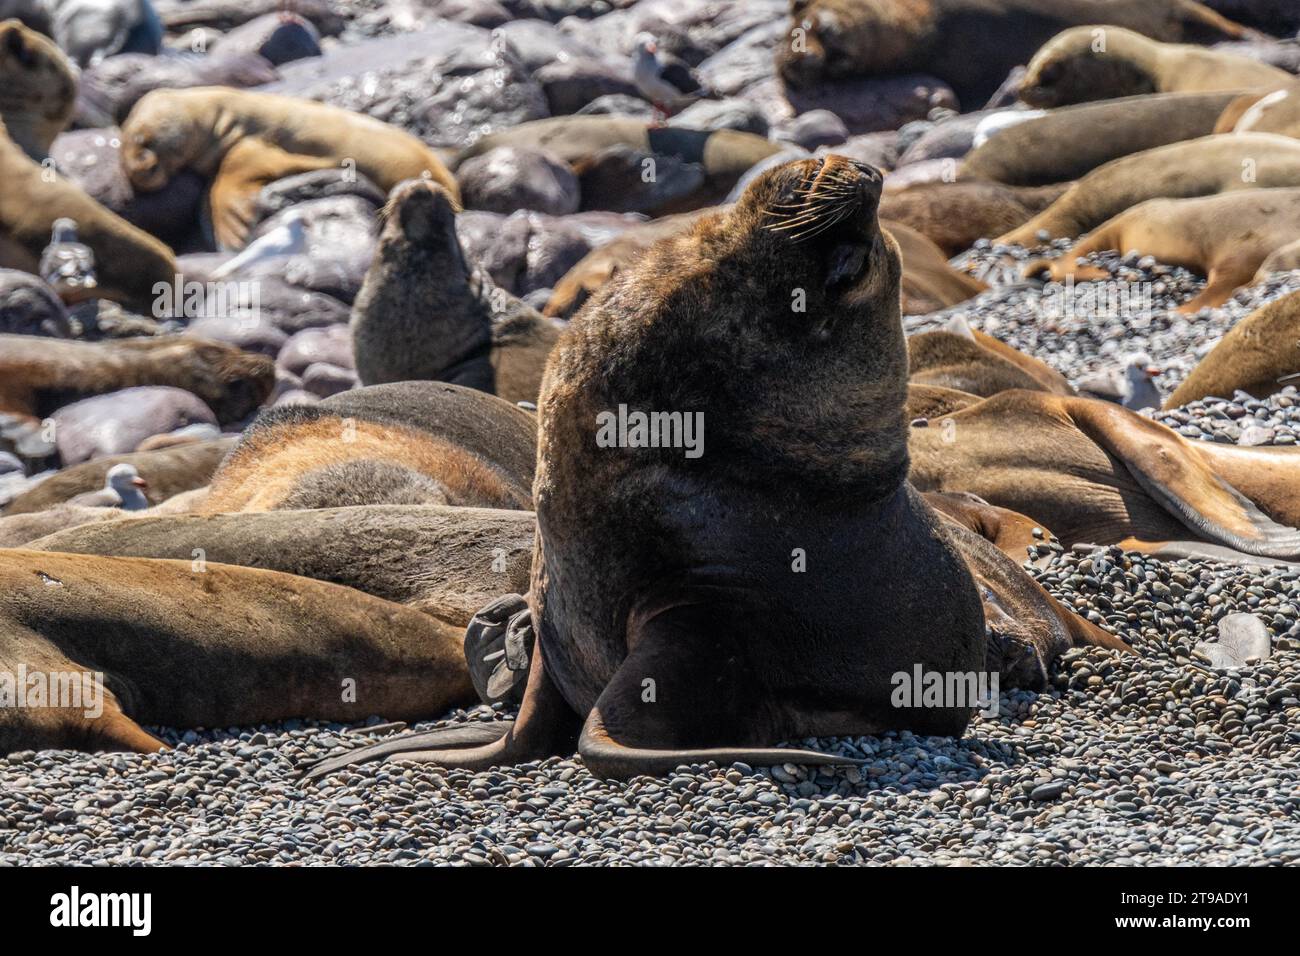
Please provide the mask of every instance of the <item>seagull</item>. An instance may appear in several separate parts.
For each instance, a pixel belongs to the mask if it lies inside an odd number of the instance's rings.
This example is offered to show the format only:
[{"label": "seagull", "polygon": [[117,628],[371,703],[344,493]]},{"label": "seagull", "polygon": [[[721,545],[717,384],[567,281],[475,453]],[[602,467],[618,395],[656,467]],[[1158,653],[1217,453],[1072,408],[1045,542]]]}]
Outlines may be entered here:
[{"label": "seagull", "polygon": [[1164,399],[1153,380],[1161,371],[1146,353],[1132,353],[1127,357],[1123,370],[1113,369],[1091,374],[1080,379],[1078,388],[1081,394],[1117,403],[1131,410],[1150,408],[1160,409]]},{"label": "seagull", "polygon": [[88,492],[75,496],[69,500],[69,504],[87,507],[115,507],[130,511],[142,510],[149,507],[149,503],[142,489],[147,488],[147,482],[139,475],[135,466],[128,463],[119,463],[108,470],[104,487],[97,491]]},{"label": "seagull", "polygon": [[253,241],[238,254],[211,272],[210,279],[219,280],[234,274],[252,264],[269,258],[300,254],[307,249],[307,233],[305,215],[299,210],[291,208],[284,215],[280,224]]},{"label": "seagull", "polygon": [[640,93],[653,104],[660,118],[660,123],[670,107],[679,107],[704,95],[705,91],[699,79],[686,63],[671,54],[659,52],[655,38],[646,32],[636,36],[636,49],[634,63],[634,81]]}]

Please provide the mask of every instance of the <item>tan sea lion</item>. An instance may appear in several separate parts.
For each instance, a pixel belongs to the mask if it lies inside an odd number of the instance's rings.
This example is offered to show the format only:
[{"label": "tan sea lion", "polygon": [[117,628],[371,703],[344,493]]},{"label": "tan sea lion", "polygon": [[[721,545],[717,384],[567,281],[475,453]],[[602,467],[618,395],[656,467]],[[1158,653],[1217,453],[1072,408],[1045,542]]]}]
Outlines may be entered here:
[{"label": "tan sea lion", "polygon": [[1290,73],[1254,59],[1187,44],[1161,43],[1121,27],[1092,25],[1071,28],[1055,36],[1040,49],[1030,61],[1018,91],[1020,99],[1034,107],[1048,109],[1102,99],[1157,93],[1230,91],[1262,87],[1271,89],[1294,80]]},{"label": "tan sea lion", "polygon": [[6,516],[40,512],[61,504],[76,496],[103,486],[108,469],[117,464],[131,464],[149,481],[145,493],[151,505],[158,505],[177,495],[206,485],[222,459],[236,443],[234,437],[214,440],[152,451],[102,457],[63,469],[12,500],[0,513]]},{"label": "tan sea lion", "polygon": [[464,628],[478,610],[502,594],[526,590],[536,521],[529,511],[411,505],[370,505],[353,507],[209,515],[143,516],[110,523],[85,524],[29,542],[28,549],[88,554],[193,560],[198,553],[207,562],[267,569],[339,584],[428,613],[453,626]]},{"label": "tan sea lion", "polygon": [[1164,407],[1175,408],[1209,396],[1231,398],[1238,389],[1259,398],[1265,398],[1290,384],[1300,384],[1300,291],[1274,300],[1259,308],[1233,326],[1208,355],[1203,358],[1166,401]]},{"label": "tan sea lion", "polygon": [[967,179],[992,181],[1019,186],[1035,186],[1070,182],[1113,160],[1159,147],[1212,134],[1222,113],[1238,94],[1231,92],[1154,94],[1093,102],[1048,111],[1045,115],[1005,128],[966,155],[960,167],[958,181]]},{"label": "tan sea lion", "polygon": [[313,406],[280,406],[262,413],[245,431],[212,479],[209,492],[195,510],[204,513],[337,507],[370,504],[437,504],[529,510],[536,444],[535,417],[500,398],[449,383],[416,381],[372,386],[339,393]]},{"label": "tan sea lion", "polygon": [[1028,547],[1046,544],[1053,534],[1036,521],[1015,511],[990,505],[978,496],[967,493],[925,492],[921,497],[940,514],[984,538],[1017,562],[1025,562]]},{"label": "tan sea lion", "polygon": [[485,271],[468,262],[456,233],[455,202],[447,192],[434,183],[419,179],[402,183],[390,193],[377,250],[352,310],[351,327],[357,374],[363,385],[420,379],[447,381],[495,394],[511,402],[536,401],[546,358],[559,336],[559,328],[516,297],[495,285]]},{"label": "tan sea lion", "polygon": [[909,382],[913,384],[940,386],[983,397],[1011,389],[1033,389],[1061,395],[1074,395],[1075,391],[1064,376],[1046,364],[981,332],[971,329],[962,322],[957,330],[939,330],[911,335],[908,339],[909,367]]},{"label": "tan sea lion", "polygon": [[385,193],[403,180],[427,176],[440,184],[459,202],[458,184],[436,153],[417,138],[388,124],[344,109],[299,98],[220,87],[152,91],[140,99],[122,125],[122,162],[133,186],[144,193],[161,189],[181,170],[190,169],[210,182],[207,204],[215,239],[225,249],[242,248],[254,217],[257,194],[272,181],[303,172],[340,166],[368,178]]},{"label": "tan sea lion", "polygon": [[43,418],[58,407],[80,398],[142,385],[170,386],[187,390],[202,398],[221,422],[235,422],[250,414],[266,400],[274,383],[274,363],[265,356],[249,353],[224,343],[179,336],[166,336],[92,342],[57,340],[20,335],[0,335],[0,410]]},{"label": "tan sea lion", "polygon": [[965,109],[976,109],[992,97],[1014,67],[1024,64],[1050,38],[1069,27],[1100,23],[1126,27],[1157,40],[1201,42],[1246,38],[1253,32],[1190,0],[873,0],[792,0],[788,37],[776,45],[776,63],[781,76],[791,85],[807,88],[829,79],[915,72],[934,76],[951,85]]},{"label": "tan sea lion", "polygon": [[[911,482],[922,491],[967,492],[1045,523],[1067,547],[1077,542],[1113,544],[1130,539],[1151,542],[1192,539],[1263,557],[1296,558],[1300,547],[1300,449],[1247,448],[1187,440],[1166,427],[1110,402],[1034,391],[1006,391],[942,416],[932,416],[910,432]],[[927,403],[926,386],[911,386],[915,402]]]},{"label": "tan sea lion", "polygon": [[1276,84],[1276,88],[1246,93],[1239,96],[1226,106],[1216,126],[1215,132],[1250,132],[1273,133],[1300,139],[1300,84],[1292,79],[1283,84]]},{"label": "tan sea lion", "polygon": [[[959,733],[971,713],[962,706],[912,707],[890,703],[890,674],[914,668],[959,672],[996,669],[1010,682],[1041,687],[1050,658],[1076,641],[1123,647],[1123,643],[1077,619],[1076,629],[1014,561],[983,538],[935,514],[907,484],[906,353],[899,309],[900,262],[896,245],[875,219],[882,177],[877,170],[834,155],[787,164],[758,176],[731,211],[704,217],[687,233],[661,242],[603,289],[574,319],[549,361],[541,402],[536,496],[538,531],[529,602],[536,640],[520,715],[504,738],[478,749],[444,750],[436,732],[346,754],[313,768],[312,775],[377,756],[477,768],[577,751],[594,775],[620,777],[663,772],[685,762],[843,763],[836,755],[772,746],[783,740],[911,727],[926,733]],[[613,435],[612,410],[677,412],[683,428],[662,430],[655,445]],[[684,422],[705,415],[708,439],[693,456]],[[804,290],[806,311],[790,309],[788,289]]]},{"label": "tan sea lion", "polygon": [[[457,164],[504,146],[547,151],[572,166],[581,180],[583,172],[601,152],[620,145],[646,154],[662,155],[700,166],[705,177],[699,188],[654,211],[657,216],[689,211],[721,202],[744,173],[769,156],[781,151],[785,146],[756,135],[729,129],[713,130],[674,126],[656,126],[639,119],[610,116],[565,116],[531,121],[481,138],[458,156]],[[592,183],[582,183],[584,209],[618,208],[612,197],[607,201],[593,193]],[[627,189],[625,182],[615,188]]]},{"label": "tan sea lion", "polygon": [[920,233],[937,245],[945,256],[951,257],[967,250],[980,238],[992,238],[1019,226],[1060,196],[1068,186],[1063,184],[1034,187],[1016,187],[994,182],[964,180],[959,182],[920,183],[897,191],[886,190],[881,203],[881,218],[905,225]]},{"label": "tan sea lion", "polygon": [[1252,133],[1223,136],[1208,136],[1123,157],[1102,166],[1077,181],[1061,197],[1025,224],[999,237],[996,242],[1033,246],[1041,243],[1040,232],[1049,238],[1078,237],[1127,209],[1149,199],[1205,196],[1236,190],[1293,186],[1300,186],[1300,141],[1272,134]]},{"label": "tan sea lion", "polygon": [[51,40],[11,18],[0,23],[0,115],[10,138],[30,157],[39,162],[47,157],[51,143],[69,124],[76,106],[77,84],[76,73],[64,53]]},{"label": "tan sea lion", "polygon": [[1025,275],[1033,275],[1046,268],[1055,281],[1072,275],[1076,280],[1109,279],[1112,273],[1102,267],[1078,263],[1078,258],[1093,252],[1112,250],[1149,255],[1162,262],[1192,269],[1208,277],[1203,291],[1178,307],[1177,311],[1186,314],[1223,304],[1243,285],[1249,284],[1271,252],[1292,242],[1300,232],[1300,188],[1274,188],[1243,191],[1185,199],[1151,199],[1129,209],[1097,227],[1060,258],[1052,260],[1039,259],[1025,265]]},{"label": "tan sea lion", "polygon": [[0,706],[0,754],[27,749],[157,751],[163,743],[141,726],[224,727],[299,718],[353,721],[378,713],[400,721],[432,716],[475,699],[463,653],[463,631],[418,611],[352,589],[276,572],[206,563],[0,550],[0,675],[24,675],[24,685],[92,691],[102,673],[103,699],[48,699],[24,706]]},{"label": "tan sea lion", "polygon": [[901,288],[903,314],[923,314],[952,306],[974,297],[989,288],[983,282],[950,266],[945,255],[937,245],[919,232],[901,223],[882,219],[882,225],[898,244],[903,264]]},{"label": "tan sea lion", "polygon": [[64,301],[71,303],[95,296],[118,301],[148,313],[155,298],[157,284],[171,285],[178,271],[172,251],[158,240],[115,215],[63,177],[32,159],[8,134],[4,124],[0,122],[0,178],[5,184],[0,193],[0,268],[12,268],[38,274],[41,255],[50,242],[55,221],[64,217],[76,222],[78,240],[94,251],[97,286],[77,292],[63,291]]}]

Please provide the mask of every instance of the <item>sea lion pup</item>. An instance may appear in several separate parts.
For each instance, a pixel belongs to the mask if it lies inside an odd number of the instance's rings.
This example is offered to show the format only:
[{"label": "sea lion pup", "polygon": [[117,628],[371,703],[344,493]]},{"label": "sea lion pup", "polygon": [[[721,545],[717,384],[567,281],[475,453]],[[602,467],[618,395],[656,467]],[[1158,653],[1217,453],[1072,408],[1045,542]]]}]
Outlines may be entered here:
[{"label": "sea lion pup", "polygon": [[[785,164],[757,177],[730,212],[704,217],[686,234],[663,241],[601,291],[573,320],[549,361],[539,409],[540,437],[535,487],[538,529],[529,602],[536,639],[519,719],[501,741],[477,749],[405,751],[438,743],[436,733],[351,753],[313,768],[312,775],[377,755],[474,768],[544,757],[575,745],[592,774],[619,777],[667,771],[684,762],[844,763],[833,754],[773,747],[782,740],[910,726],[926,733],[959,733],[969,720],[966,706],[894,707],[889,675],[918,666],[952,673],[995,667],[1009,680],[1041,686],[1050,657],[1077,639],[1014,562],[985,539],[936,515],[907,484],[906,355],[899,305],[898,245],[877,225],[880,172],[835,155]],[[611,416],[676,412],[684,427],[634,438],[617,448]],[[1013,620],[990,610],[988,642],[978,582],[1007,604]],[[684,421],[707,415],[708,445],[688,443]],[[1081,627],[1088,640],[1123,643]],[[804,293],[803,309],[789,305],[795,290]]]},{"label": "sea lion pup", "polygon": [[230,437],[158,450],[102,457],[63,469],[12,500],[0,513],[9,516],[43,511],[64,503],[78,495],[102,486],[109,469],[118,464],[130,464],[149,481],[145,493],[151,505],[156,506],[180,494],[206,485],[222,459],[236,443],[236,438]]},{"label": "sea lion pup", "polygon": [[76,106],[77,84],[76,74],[64,53],[52,41],[11,18],[0,23],[0,115],[11,139],[30,157],[39,162],[47,157],[51,143],[69,124]]},{"label": "sea lion pup", "polygon": [[947,257],[932,241],[907,225],[882,219],[880,224],[896,242],[902,258],[901,297],[903,315],[924,314],[955,305],[972,298],[989,288],[982,281],[949,265]]},{"label": "sea lion pup", "polygon": [[364,385],[421,379],[447,381],[499,395],[510,402],[536,401],[547,356],[558,338],[560,329],[521,300],[495,285],[485,271],[468,263],[456,233],[455,201],[441,186],[418,178],[398,185],[388,199],[377,249],[352,310],[351,327],[357,374]]},{"label": "sea lion pup", "polygon": [[338,507],[371,504],[436,504],[530,510],[536,448],[536,417],[509,403],[480,391],[446,383],[417,381],[371,386],[339,393],[313,406],[281,406],[265,411],[249,426],[212,479],[208,495],[195,510],[204,513]]},{"label": "sea lion pup", "polygon": [[1263,399],[1291,384],[1300,383],[1300,291],[1276,299],[1258,308],[1231,328],[1208,355],[1203,358],[1164,403],[1164,408],[1176,408],[1209,396],[1231,398],[1238,390]]},{"label": "sea lion pup", "polygon": [[406,132],[362,114],[300,98],[221,87],[155,90],[140,98],[122,125],[122,164],[134,188],[144,193],[159,190],[184,168],[192,170],[210,182],[207,204],[215,239],[225,249],[239,249],[245,244],[260,190],[269,183],[291,175],[346,164],[387,192],[403,180],[427,176],[440,183],[459,204],[460,193],[455,179],[432,149]]},{"label": "sea lion pup", "polygon": [[1066,28],[1099,22],[1126,27],[1160,41],[1210,42],[1254,36],[1249,30],[1190,0],[974,0],[792,0],[789,38],[775,47],[778,73],[792,86],[809,87],[827,80],[858,76],[917,72],[937,77],[950,85],[965,108],[973,109],[992,98],[1012,69],[1029,61],[1034,52],[1052,37]]},{"label": "sea lion pup", "polygon": [[[922,491],[970,492],[994,505],[1011,509],[1046,523],[1067,547],[1076,543],[1114,544],[1129,539],[1158,542],[1192,538],[1261,557],[1294,558],[1300,554],[1300,449],[1246,448],[1186,440],[1166,427],[1110,402],[1017,389],[968,403],[966,407],[916,423],[910,432],[911,482]],[[929,390],[914,384],[913,393]]]},{"label": "sea lion pup", "polygon": [[266,356],[245,352],[229,344],[179,336],[166,336],[93,342],[67,341],[20,335],[0,335],[0,410],[43,418],[59,407],[77,399],[136,386],[157,385],[182,388],[202,398],[222,423],[239,421],[259,407],[269,395],[274,384],[274,363]]},{"label": "sea lion pup", "polygon": [[968,326],[962,319],[945,329],[911,335],[907,340],[909,359],[909,383],[940,386],[983,397],[1011,389],[1040,390],[1060,395],[1074,395],[1075,391],[1062,374],[1044,363]]},{"label": "sea lion pup", "polygon": [[1040,259],[1025,265],[1025,275],[1034,275],[1046,268],[1055,281],[1070,275],[1081,281],[1111,278],[1106,268],[1079,263],[1078,258],[1093,252],[1112,250],[1149,255],[1162,262],[1195,270],[1208,277],[1203,291],[1177,308],[1178,313],[1188,314],[1226,302],[1238,288],[1250,283],[1268,255],[1300,235],[1300,188],[1259,189],[1186,199],[1152,199],[1130,208],[1088,234],[1065,255],[1052,261]]},{"label": "sea lion pup", "polygon": [[[714,130],[672,126],[656,126],[638,118],[599,116],[563,116],[531,121],[482,137],[458,156],[455,164],[504,146],[548,151],[570,165],[581,181],[584,173],[595,172],[597,156],[610,148],[622,146],[647,155],[670,156],[701,167],[705,177],[701,187],[654,210],[656,216],[687,212],[721,202],[744,174],[756,164],[787,147],[763,137],[731,129]],[[627,189],[620,183],[620,196],[601,196],[593,177],[581,184],[584,209],[618,208],[617,203]]]},{"label": "sea lion pup", "polygon": [[428,613],[450,625],[463,629],[478,610],[503,593],[526,591],[536,523],[531,512],[457,507],[394,505],[373,505],[356,507],[208,515],[143,516],[107,525],[87,524],[54,533],[25,545],[32,550],[105,555],[193,560],[196,548],[207,562],[267,569],[342,585]]},{"label": "sea lion pup", "polygon": [[1058,109],[1003,130],[967,154],[960,165],[958,180],[987,180],[1014,186],[1038,186],[1068,183],[1117,158],[1214,133],[1218,119],[1237,94],[1230,92],[1153,94],[1087,103]]},{"label": "sea lion pup", "polygon": [[[46,697],[43,706],[0,706],[0,754],[26,749],[63,748],[151,752],[164,745],[140,725],[225,727],[299,718],[352,721],[380,712],[397,721],[433,716],[475,699],[463,653],[463,631],[415,610],[341,586],[280,573],[218,564],[6,550],[0,552],[0,674],[27,673],[27,690],[36,685],[92,693],[72,702]],[[103,674],[102,700],[95,695],[97,674]]]},{"label": "sea lion pup", "polygon": [[8,134],[4,123],[0,123],[0,178],[6,185],[0,192],[0,268],[14,268],[38,275],[41,256],[51,239],[53,225],[58,219],[68,218],[76,222],[78,240],[91,248],[95,255],[96,287],[66,291],[62,298],[69,304],[91,297],[115,300],[148,314],[155,297],[155,286],[172,284],[178,271],[173,254],[166,245],[109,211],[76,186],[32,159]]},{"label": "sea lion pup", "polygon": [[921,183],[896,191],[886,190],[882,198],[880,215],[883,219],[902,224],[920,233],[936,245],[945,256],[952,257],[971,248],[978,239],[994,237],[1019,226],[1060,196],[1068,188],[1066,184],[1037,187],[1012,187],[1000,182],[965,181]]},{"label": "sea lion pup", "polygon": [[1076,182],[1060,198],[1023,225],[997,238],[996,242],[1034,247],[1047,238],[1078,237],[1134,206],[1148,199],[1205,196],[1237,190],[1300,186],[1300,140],[1272,134],[1250,133],[1204,137],[1127,156],[1103,165]]},{"label": "sea lion pup", "polygon": [[1291,73],[1250,58],[1185,44],[1161,43],[1117,26],[1082,26],[1063,31],[1043,46],[1029,63],[1018,91],[1020,99],[1033,107],[1049,109],[1088,101],[1152,93],[1234,91],[1256,87],[1274,88],[1294,81]]}]

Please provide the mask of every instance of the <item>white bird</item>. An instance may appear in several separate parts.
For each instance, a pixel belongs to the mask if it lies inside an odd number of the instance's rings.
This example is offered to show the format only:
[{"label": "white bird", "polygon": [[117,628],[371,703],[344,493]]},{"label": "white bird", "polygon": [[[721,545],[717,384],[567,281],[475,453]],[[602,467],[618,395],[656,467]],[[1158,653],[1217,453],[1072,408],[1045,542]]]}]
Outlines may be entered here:
[{"label": "white bird", "polygon": [[223,279],[257,262],[271,258],[301,254],[307,250],[307,231],[305,217],[301,211],[291,208],[284,215],[279,225],[253,241],[238,254],[214,270],[209,277],[213,280]]},{"label": "white bird", "polygon": [[661,117],[667,114],[669,108],[681,106],[704,95],[704,89],[699,79],[686,63],[671,54],[659,52],[655,38],[646,32],[637,35],[633,79],[640,93],[653,104]]},{"label": "white bird", "polygon": [[1146,353],[1133,353],[1128,356],[1122,369],[1111,369],[1091,374],[1080,379],[1078,389],[1084,395],[1118,403],[1129,409],[1160,408],[1163,402],[1163,396],[1153,380],[1161,371]]},{"label": "white bird", "polygon": [[115,507],[129,511],[142,510],[149,507],[149,502],[142,489],[147,488],[147,482],[139,475],[135,466],[128,463],[120,463],[108,469],[105,485],[102,489],[77,495],[69,500],[69,504],[87,507]]}]

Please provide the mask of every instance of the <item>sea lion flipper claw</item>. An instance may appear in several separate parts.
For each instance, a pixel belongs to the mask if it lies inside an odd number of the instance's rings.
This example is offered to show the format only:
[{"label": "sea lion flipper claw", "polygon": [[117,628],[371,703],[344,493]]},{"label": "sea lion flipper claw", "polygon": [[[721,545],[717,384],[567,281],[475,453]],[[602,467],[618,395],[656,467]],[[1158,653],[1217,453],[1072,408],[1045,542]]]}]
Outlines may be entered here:
[{"label": "sea lion flipper claw", "polygon": [[521,701],[526,685],[534,639],[531,617],[525,598],[517,593],[499,597],[475,614],[466,629],[465,652],[471,680],[480,698],[489,705],[501,702],[516,704]]}]

